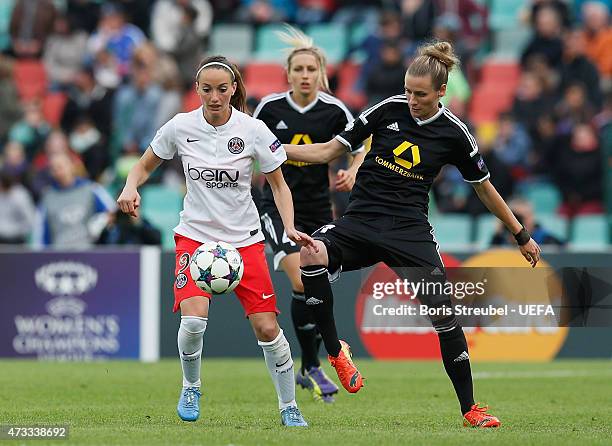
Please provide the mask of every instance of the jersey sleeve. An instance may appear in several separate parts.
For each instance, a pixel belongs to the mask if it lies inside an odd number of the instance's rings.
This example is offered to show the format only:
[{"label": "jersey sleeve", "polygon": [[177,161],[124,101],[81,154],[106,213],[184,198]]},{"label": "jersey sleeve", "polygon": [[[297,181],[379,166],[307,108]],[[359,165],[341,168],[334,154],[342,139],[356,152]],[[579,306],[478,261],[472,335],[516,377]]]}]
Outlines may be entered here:
[{"label": "jersey sleeve", "polygon": [[268,128],[263,121],[257,120],[256,128],[255,147],[255,157],[260,166],[261,172],[265,174],[273,171],[283,164],[287,159],[286,153],[281,143],[278,139]]},{"label": "jersey sleeve", "polygon": [[[354,118],[351,112],[344,105],[340,107],[341,112],[337,121],[337,125],[334,131],[335,136],[340,134],[347,128],[348,124],[354,121]],[[357,147],[350,151],[354,154],[365,150],[363,144],[359,143]]]},{"label": "jersey sleeve", "polygon": [[484,160],[478,150],[478,147],[475,139],[467,129],[462,126],[457,137],[457,149],[455,158],[452,163],[456,166],[462,175],[464,180],[469,183],[481,183],[490,178],[490,174]]},{"label": "jersey sleeve", "polygon": [[160,158],[165,160],[169,160],[173,158],[177,151],[175,124],[174,119],[171,119],[159,129],[150,144],[150,146],[155,154]]},{"label": "jersey sleeve", "polygon": [[361,113],[358,118],[353,120],[348,123],[343,131],[334,137],[347,147],[347,150],[351,152],[355,152],[363,148],[363,141],[369,137],[373,132],[375,130],[384,110],[384,106],[380,107],[375,106]]}]

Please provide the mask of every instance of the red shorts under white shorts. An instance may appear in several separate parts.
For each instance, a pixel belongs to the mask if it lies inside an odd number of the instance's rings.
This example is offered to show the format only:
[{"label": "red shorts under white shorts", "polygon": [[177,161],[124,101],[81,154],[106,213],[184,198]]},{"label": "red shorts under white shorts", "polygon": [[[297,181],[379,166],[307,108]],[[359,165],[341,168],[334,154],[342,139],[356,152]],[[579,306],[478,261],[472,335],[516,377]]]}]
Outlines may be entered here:
[{"label": "red shorts under white shorts", "polygon": [[[234,291],[243,306],[246,316],[256,313],[267,312],[279,313],[276,303],[276,299],[264,251],[264,243],[260,242],[249,246],[238,248],[244,262],[244,273],[241,281]],[[181,301],[194,296],[203,296],[211,299],[212,296],[199,288],[192,279],[189,269],[192,254],[202,243],[175,233],[176,257],[174,292],[175,297],[173,311],[177,312],[180,308]]]}]

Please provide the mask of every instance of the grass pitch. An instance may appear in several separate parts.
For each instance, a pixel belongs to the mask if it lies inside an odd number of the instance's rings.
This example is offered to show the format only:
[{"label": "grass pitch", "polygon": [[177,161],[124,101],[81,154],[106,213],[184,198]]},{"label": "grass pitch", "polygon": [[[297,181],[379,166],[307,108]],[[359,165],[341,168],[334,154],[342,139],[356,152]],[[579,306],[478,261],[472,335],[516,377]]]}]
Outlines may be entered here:
[{"label": "grass pitch", "polygon": [[501,418],[501,429],[485,431],[463,428],[454,392],[439,362],[378,362],[356,359],[367,381],[365,388],[354,396],[342,391],[333,406],[314,402],[306,391],[298,390],[298,402],[311,427],[306,429],[280,427],[276,398],[263,360],[218,360],[205,358],[203,365],[203,394],[200,419],[194,423],[181,422],[175,412],[180,386],[180,365],[178,359],[152,364],[128,362],[66,363],[24,361],[0,361],[0,424],[69,424],[71,438],[61,441],[5,441],[4,444],[155,445],[335,445],[386,445],[425,444],[571,445],[612,444],[612,361],[560,361],[546,364],[478,363],[473,365],[477,400],[489,402],[492,413]]}]

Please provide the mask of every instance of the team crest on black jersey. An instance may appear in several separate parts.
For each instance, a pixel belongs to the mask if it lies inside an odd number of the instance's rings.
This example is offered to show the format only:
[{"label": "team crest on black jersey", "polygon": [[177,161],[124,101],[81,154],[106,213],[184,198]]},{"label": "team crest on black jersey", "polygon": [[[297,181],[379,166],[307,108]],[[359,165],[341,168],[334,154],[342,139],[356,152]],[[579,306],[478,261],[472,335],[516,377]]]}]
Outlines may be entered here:
[{"label": "team crest on black jersey", "polygon": [[244,150],[245,144],[243,140],[238,137],[234,137],[229,140],[228,145],[228,150],[233,154],[239,154]]}]

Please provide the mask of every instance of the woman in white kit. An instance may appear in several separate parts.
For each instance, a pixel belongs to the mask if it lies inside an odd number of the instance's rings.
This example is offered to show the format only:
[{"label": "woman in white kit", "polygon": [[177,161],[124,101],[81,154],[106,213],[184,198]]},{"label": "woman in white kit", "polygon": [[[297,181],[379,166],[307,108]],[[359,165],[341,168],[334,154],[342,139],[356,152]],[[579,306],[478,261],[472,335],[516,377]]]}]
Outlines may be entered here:
[{"label": "woman in white kit", "polygon": [[243,278],[235,291],[255,332],[278,396],[282,424],[289,426],[308,426],[296,405],[293,363],[289,345],[277,322],[276,298],[264,253],[264,236],[261,230],[258,213],[250,193],[253,163],[257,160],[271,187],[288,237],[295,242],[313,250],[313,240],[295,229],[291,193],[283,177],[280,167],[287,158],[283,146],[264,123],[245,114],[246,94],[242,78],[237,68],[222,56],[212,56],[201,62],[195,78],[195,86],[203,107],[188,113],[179,113],[159,129],[152,142],[139,161],[130,171],[124,188],[117,201],[123,213],[137,215],[141,197],[136,190],[164,160],[170,160],[177,152],[181,159],[186,178],[187,191],[178,226],[174,228],[176,247],[176,271],[174,312],[181,310],[181,321],[178,333],[178,346],[183,372],[183,386],[177,408],[178,415],[185,421],[195,421],[199,417],[200,373],[203,336],[207,325],[210,296],[195,285],[188,271],[191,255],[199,245],[207,241],[224,241],[232,244],[240,251],[245,265]]}]

